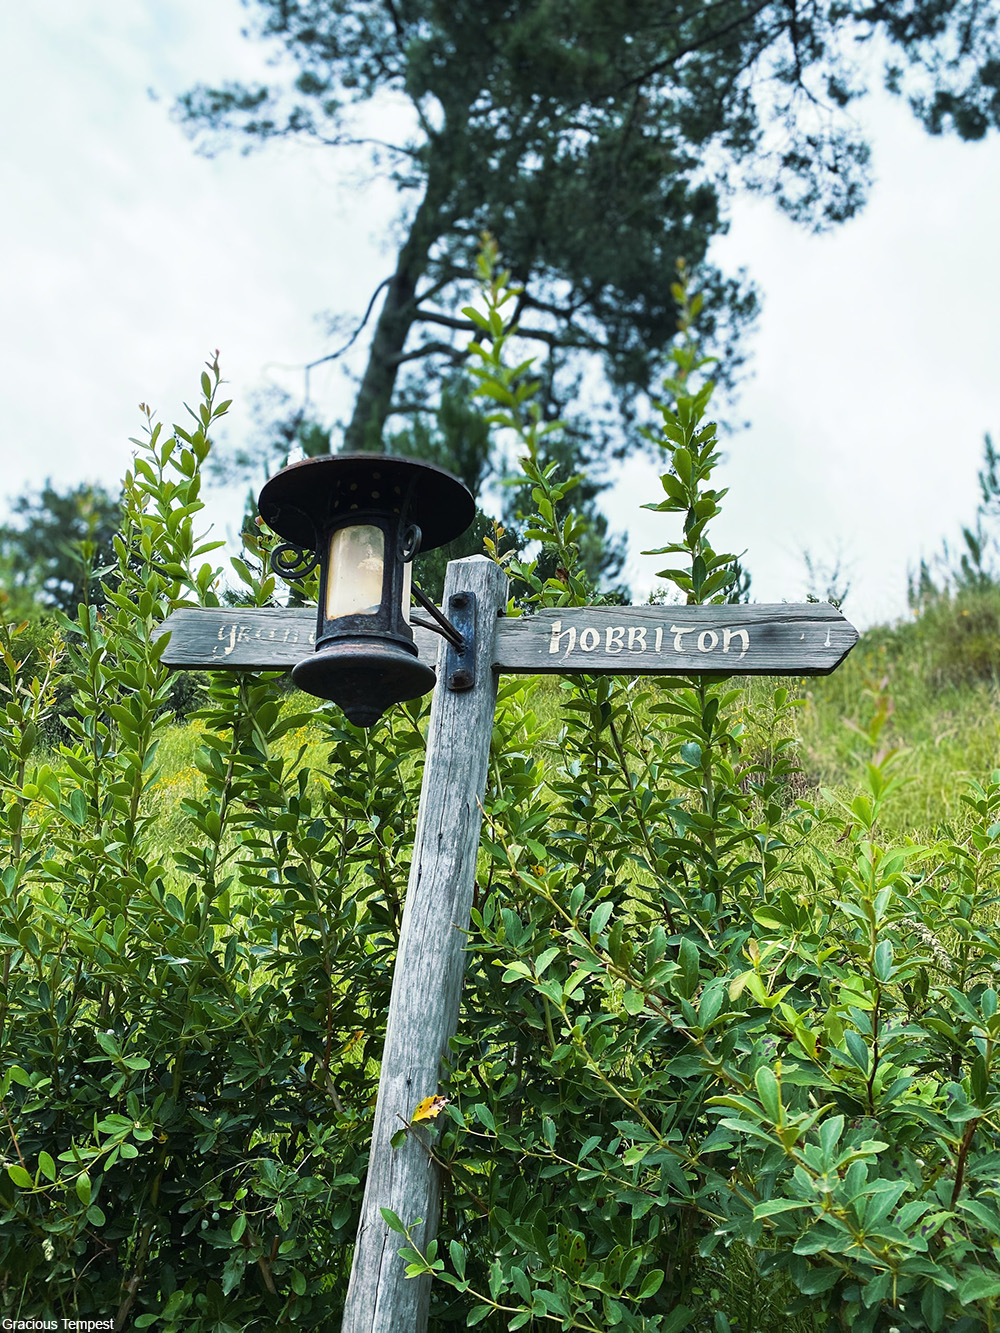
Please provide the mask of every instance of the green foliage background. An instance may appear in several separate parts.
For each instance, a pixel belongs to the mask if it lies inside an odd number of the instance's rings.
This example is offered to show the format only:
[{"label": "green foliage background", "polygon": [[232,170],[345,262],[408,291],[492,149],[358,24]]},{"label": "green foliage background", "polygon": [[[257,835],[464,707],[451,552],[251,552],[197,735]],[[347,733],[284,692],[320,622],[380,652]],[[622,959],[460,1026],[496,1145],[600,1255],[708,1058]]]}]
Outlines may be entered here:
[{"label": "green foliage background", "polygon": [[[992,1330],[1000,1299],[995,860],[1000,843],[1000,785],[984,773],[959,791],[953,770],[934,820],[899,820],[905,762],[897,745],[907,662],[891,636],[799,700],[786,686],[670,680],[502,681],[494,738],[462,1020],[440,1088],[450,1099],[430,1148],[445,1180],[440,1239],[421,1251],[410,1218],[397,1220],[413,1272],[435,1273],[432,1329],[729,1330]],[[0,1310],[19,1318],[114,1314],[117,1327],[208,1333],[336,1327],[347,1282],[422,765],[424,702],[398,708],[369,733],[284,688],[274,675],[212,675],[207,703],[185,729],[174,726],[156,626],[173,607],[218,601],[212,544],[196,536],[201,469],[224,404],[212,363],[193,424],[167,432],[150,419],[122,491],[122,526],[101,610],[84,603],[44,654],[4,627],[0,783],[5,812],[0,908]],[[474,364],[497,429],[515,433],[534,507],[530,529],[548,558],[540,567],[508,558],[522,608],[590,600],[573,517],[556,518],[574,483],[547,460],[552,426],[534,405],[529,366],[508,364],[512,289],[487,249]],[[736,558],[711,546],[718,454],[706,370],[691,326],[698,308],[681,281],[673,294],[684,314],[659,430],[670,581],[687,601],[724,600],[739,576]],[[266,606],[277,593],[260,538],[236,565],[248,602]],[[73,691],[64,744],[39,743],[59,681]],[[831,714],[853,713],[847,746],[825,744]]]}]

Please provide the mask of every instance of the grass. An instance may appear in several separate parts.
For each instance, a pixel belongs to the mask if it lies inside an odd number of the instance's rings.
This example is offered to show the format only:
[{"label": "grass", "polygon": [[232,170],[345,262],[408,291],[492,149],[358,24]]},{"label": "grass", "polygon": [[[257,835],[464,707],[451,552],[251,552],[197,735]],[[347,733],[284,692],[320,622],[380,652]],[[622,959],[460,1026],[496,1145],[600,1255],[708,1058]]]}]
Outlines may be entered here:
[{"label": "grass", "polygon": [[[985,780],[1000,764],[1000,683],[992,668],[993,655],[982,656],[983,675],[969,675],[964,660],[948,661],[947,654],[954,640],[949,637],[948,621],[938,613],[923,624],[874,629],[864,636],[846,662],[832,677],[810,681],[799,689],[805,705],[797,714],[801,764],[808,783],[844,794],[856,787],[867,747],[855,728],[868,722],[878,698],[884,701],[889,716],[881,738],[885,747],[902,750],[906,782],[893,799],[884,832],[927,839],[961,826],[964,820],[961,796],[969,779]],[[1000,653],[1000,630],[995,647]]]}]

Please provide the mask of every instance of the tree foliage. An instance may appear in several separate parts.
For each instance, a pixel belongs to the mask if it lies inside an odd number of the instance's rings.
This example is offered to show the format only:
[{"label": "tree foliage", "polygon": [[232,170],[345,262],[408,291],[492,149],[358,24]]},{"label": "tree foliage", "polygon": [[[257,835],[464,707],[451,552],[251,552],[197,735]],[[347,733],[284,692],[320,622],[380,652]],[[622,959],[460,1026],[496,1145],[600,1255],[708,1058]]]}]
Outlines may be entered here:
[{"label": "tree foliage", "polygon": [[[485,230],[495,234],[520,285],[518,322],[548,353],[541,379],[559,417],[582,360],[597,358],[627,420],[637,396],[657,383],[677,320],[671,286],[678,257],[699,269],[720,347],[730,341],[752,311],[752,297],[705,261],[710,241],[725,228],[725,198],[738,183],[768,192],[793,216],[814,227],[840,221],[858,209],[866,192],[868,149],[850,110],[884,60],[888,85],[905,96],[928,128],[978,139],[1000,119],[1000,56],[996,5],[975,0],[887,0],[790,4],[761,0],[694,2],[557,0],[252,0],[253,32],[280,56],[272,82],[198,87],[179,100],[179,115],[206,152],[236,140],[247,146],[293,136],[361,156],[368,169],[390,175],[405,202],[395,266],[372,297],[372,307],[385,292],[345,441],[347,449],[384,447],[386,420],[427,406],[427,387],[464,360],[469,323],[453,314],[468,292],[477,237]],[[590,409],[588,458],[618,442],[621,418],[601,411],[599,396]]]},{"label": "tree foliage", "polygon": [[25,493],[12,503],[13,520],[0,527],[0,587],[22,615],[41,608],[55,608],[72,615],[81,601],[101,598],[100,573],[108,570],[114,558],[112,542],[121,522],[118,500],[102,486],[84,483],[60,492],[48,480],[37,494]]}]

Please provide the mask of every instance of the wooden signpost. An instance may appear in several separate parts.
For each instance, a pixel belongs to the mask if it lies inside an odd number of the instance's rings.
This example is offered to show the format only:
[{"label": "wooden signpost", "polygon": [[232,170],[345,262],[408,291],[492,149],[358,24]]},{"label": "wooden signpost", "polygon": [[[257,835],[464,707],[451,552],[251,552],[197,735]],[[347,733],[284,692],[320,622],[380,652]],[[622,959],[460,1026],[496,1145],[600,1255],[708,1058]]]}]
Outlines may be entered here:
[{"label": "wooden signpost", "polygon": [[[498,674],[815,675],[834,671],[858,639],[855,629],[831,605],[599,606],[550,610],[519,618],[503,618],[508,586],[500,567],[481,556],[449,563],[443,604],[465,593],[476,609],[473,643],[463,658],[463,681],[448,680],[448,643],[424,629],[414,630],[420,659],[438,662],[414,848],[392,989],[368,1173],[342,1333],[423,1333],[427,1322],[429,1278],[405,1279],[398,1238],[386,1224],[379,1209],[388,1207],[407,1224],[424,1219],[412,1234],[423,1251],[435,1234],[439,1209],[440,1175],[417,1134],[410,1132],[396,1149],[390,1139],[411,1122],[416,1103],[438,1091],[441,1063],[457,1026]],[[172,635],[161,660],[175,668],[244,670],[289,669],[313,651],[315,610],[219,608],[177,611],[161,627]]]}]

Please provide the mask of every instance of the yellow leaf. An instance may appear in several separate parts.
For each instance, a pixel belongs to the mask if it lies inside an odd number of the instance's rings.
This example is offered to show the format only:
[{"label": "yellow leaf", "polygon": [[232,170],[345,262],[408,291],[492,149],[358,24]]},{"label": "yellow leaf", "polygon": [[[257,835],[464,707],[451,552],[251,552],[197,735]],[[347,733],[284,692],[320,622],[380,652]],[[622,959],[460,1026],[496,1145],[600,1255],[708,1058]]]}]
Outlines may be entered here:
[{"label": "yellow leaf", "polygon": [[434,1095],[425,1098],[419,1102],[411,1117],[411,1123],[436,1118],[450,1101],[446,1096]]}]

